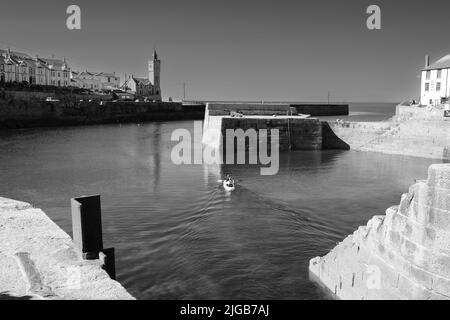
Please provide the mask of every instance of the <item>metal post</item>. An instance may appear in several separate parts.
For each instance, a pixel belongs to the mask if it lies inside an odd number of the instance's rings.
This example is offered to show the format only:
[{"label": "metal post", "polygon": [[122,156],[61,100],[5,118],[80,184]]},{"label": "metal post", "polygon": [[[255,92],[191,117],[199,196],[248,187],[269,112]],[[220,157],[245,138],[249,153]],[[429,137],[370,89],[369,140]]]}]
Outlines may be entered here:
[{"label": "metal post", "polygon": [[103,249],[102,223],[101,212],[101,206],[100,195],[94,195],[92,196],[83,196],[71,199],[72,219],[72,227],[73,239],[75,246],[79,249],[83,259],[90,260],[101,259],[103,263],[103,268],[113,280],[115,277],[115,254],[113,248],[107,249]]},{"label": "metal post", "polygon": [[96,195],[94,196],[84,196],[71,199],[72,217],[72,223],[73,239],[76,246],[80,249],[84,259],[98,259],[99,252],[103,250],[102,228],[100,196]]}]

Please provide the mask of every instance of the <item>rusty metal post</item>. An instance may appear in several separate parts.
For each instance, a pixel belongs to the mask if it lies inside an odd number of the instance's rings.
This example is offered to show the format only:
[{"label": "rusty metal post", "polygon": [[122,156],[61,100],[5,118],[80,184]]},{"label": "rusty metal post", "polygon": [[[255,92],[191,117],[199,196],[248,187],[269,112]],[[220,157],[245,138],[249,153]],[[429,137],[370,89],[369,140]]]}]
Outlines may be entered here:
[{"label": "rusty metal post", "polygon": [[115,277],[115,254],[113,248],[105,249],[103,247],[102,222],[101,213],[101,204],[100,195],[95,195],[91,196],[83,196],[71,199],[72,221],[72,227],[73,239],[75,246],[79,249],[83,259],[88,260],[93,260],[100,259],[103,263],[103,268],[113,280]]}]

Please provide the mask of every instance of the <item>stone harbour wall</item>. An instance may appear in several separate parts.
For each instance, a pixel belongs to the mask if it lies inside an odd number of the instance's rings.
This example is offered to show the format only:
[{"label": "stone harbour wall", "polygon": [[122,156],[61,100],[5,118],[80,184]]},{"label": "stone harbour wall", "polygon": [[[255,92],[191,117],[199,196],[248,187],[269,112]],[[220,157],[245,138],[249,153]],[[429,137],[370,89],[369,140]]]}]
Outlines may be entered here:
[{"label": "stone harbour wall", "polygon": [[361,227],[341,242],[325,256],[313,258],[310,263],[311,278],[324,286],[339,299],[450,299],[450,164],[436,164],[429,167],[427,180],[418,182],[409,188],[409,192],[402,195],[400,205],[387,209],[386,214],[373,217],[366,226]]},{"label": "stone harbour wall", "polygon": [[428,106],[421,107],[413,106],[406,106],[398,105],[396,108],[396,113],[392,120],[397,121],[416,120],[449,121],[448,124],[450,124],[450,117],[444,117],[444,107]]},{"label": "stone harbour wall", "polygon": [[271,116],[275,114],[278,115],[306,114],[314,117],[317,116],[330,116],[349,115],[349,108],[348,104],[331,104],[309,103],[255,103],[227,102],[225,103],[207,103],[207,107],[209,115],[214,116],[223,116],[230,115],[230,112],[238,112],[247,115],[264,115]]},{"label": "stone harbour wall", "polygon": [[401,121],[371,122],[358,122],[340,121],[330,122],[330,126],[335,134],[342,140],[349,144],[352,150],[377,152],[428,158],[437,159],[450,160],[450,154],[448,151],[450,148],[450,122],[441,120],[427,120],[412,118]]},{"label": "stone harbour wall", "polygon": [[[323,122],[316,118],[312,118],[307,115],[296,115],[297,112],[288,105],[276,104],[266,104],[257,106],[253,104],[212,103],[208,103],[206,107],[203,128],[204,132],[203,139],[203,144],[207,145],[214,148],[222,148],[226,153],[226,130],[231,129],[235,130],[240,129],[245,132],[249,129],[260,130],[267,130],[269,137],[271,129],[279,129],[279,151],[296,150],[349,149],[349,145],[336,136],[327,123]],[[222,136],[222,140],[215,134],[205,134],[209,130],[219,132]],[[229,112],[238,112],[242,116],[231,116]],[[289,113],[293,113],[293,115],[286,116]]]},{"label": "stone harbour wall", "polygon": [[290,117],[276,118],[242,118],[222,117],[221,130],[225,142],[227,129],[241,129],[245,131],[249,129],[255,129],[257,132],[262,129],[267,131],[270,136],[270,130],[278,129],[279,133],[279,151],[294,150],[322,150],[322,128],[320,120],[312,118],[306,118],[306,119]]},{"label": "stone harbour wall", "polygon": [[98,102],[78,101],[68,100],[56,102],[49,102],[37,99],[33,100],[0,99],[0,128],[46,127],[53,126],[97,124],[110,123],[140,122],[151,121],[191,120],[200,120],[204,118],[205,105],[184,105],[180,103],[172,102],[105,102],[102,106]]}]

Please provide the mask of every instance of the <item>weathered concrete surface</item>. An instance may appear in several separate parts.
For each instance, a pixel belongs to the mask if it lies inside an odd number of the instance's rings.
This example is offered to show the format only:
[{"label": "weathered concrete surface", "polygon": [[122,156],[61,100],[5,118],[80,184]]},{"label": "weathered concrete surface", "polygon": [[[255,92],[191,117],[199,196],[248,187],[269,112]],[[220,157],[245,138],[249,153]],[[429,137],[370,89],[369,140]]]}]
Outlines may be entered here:
[{"label": "weathered concrete surface", "polygon": [[401,197],[400,205],[389,208],[384,216],[375,216],[368,222],[367,226],[361,227],[335,247],[330,253],[323,257],[316,257],[310,261],[310,269],[313,279],[317,279],[339,298],[344,299],[450,299],[450,164],[440,164],[429,167],[428,180],[418,182],[409,188],[409,192]]},{"label": "weathered concrete surface", "polygon": [[376,139],[385,133],[397,127],[398,125],[397,123],[389,122],[361,122],[339,121],[335,121],[333,122],[329,122],[330,127],[338,137],[350,145],[351,149],[358,150],[359,148]]},{"label": "weathered concrete surface", "polygon": [[338,137],[350,145],[353,150],[378,152],[428,158],[441,159],[450,159],[450,155],[447,151],[450,144],[450,122],[438,120],[423,120],[412,119],[399,122],[334,122],[329,124]]},{"label": "weathered concrete surface", "polygon": [[436,121],[447,121],[450,126],[450,117],[444,117],[444,105],[438,106],[428,106],[424,107],[410,106],[406,106],[398,105],[396,108],[396,113],[392,120],[395,121],[419,120]]},{"label": "weathered concrete surface", "polygon": [[70,237],[52,221],[42,210],[33,208],[30,204],[0,197],[0,297],[29,297],[35,299],[135,299],[117,282],[111,279],[102,268],[99,260],[84,261],[78,254]]}]

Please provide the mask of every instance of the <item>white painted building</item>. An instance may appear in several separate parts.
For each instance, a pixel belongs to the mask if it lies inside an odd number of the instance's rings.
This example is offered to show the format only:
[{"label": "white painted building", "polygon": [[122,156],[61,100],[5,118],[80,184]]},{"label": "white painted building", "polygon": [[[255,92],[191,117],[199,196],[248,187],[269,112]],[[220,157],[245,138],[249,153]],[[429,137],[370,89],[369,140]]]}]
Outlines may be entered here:
[{"label": "white painted building", "polygon": [[136,77],[132,75],[127,78],[121,87],[124,91],[133,93],[138,96],[148,98],[152,100],[161,101],[161,87],[160,83],[161,61],[158,57],[156,50],[154,50],[153,57],[148,63],[148,77],[145,78],[141,77]]},{"label": "white painted building", "polygon": [[422,71],[421,84],[421,105],[436,105],[445,102],[450,96],[450,53],[434,63],[430,65],[429,55],[426,58],[426,62],[425,67]]}]

